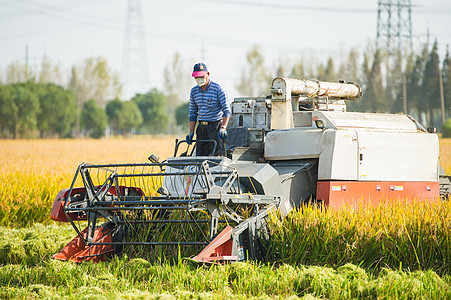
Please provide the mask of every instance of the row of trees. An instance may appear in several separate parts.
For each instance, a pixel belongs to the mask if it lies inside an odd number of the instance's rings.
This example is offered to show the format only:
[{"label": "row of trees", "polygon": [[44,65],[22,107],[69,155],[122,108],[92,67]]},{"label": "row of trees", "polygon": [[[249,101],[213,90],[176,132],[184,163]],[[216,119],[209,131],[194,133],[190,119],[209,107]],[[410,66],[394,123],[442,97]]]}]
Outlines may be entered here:
[{"label": "row of trees", "polygon": [[106,112],[111,130],[115,134],[129,134],[134,131],[141,134],[156,134],[168,131],[169,117],[167,113],[167,100],[163,93],[154,88],[151,91],[145,94],[138,94],[129,101],[123,101],[116,99],[108,102],[106,106]]},{"label": "row of trees", "polygon": [[[64,86],[60,69],[45,57],[39,74],[34,73],[25,64],[13,63],[8,66],[6,74],[6,84],[0,84],[0,138],[67,137],[85,136],[100,137],[106,133],[115,134],[129,134],[133,133],[152,134],[167,133],[171,121],[170,113],[174,114],[176,107],[168,105],[168,98],[160,91],[153,89],[144,94],[138,94],[129,101],[123,101],[119,98],[122,88],[117,75],[109,68],[105,58],[89,58],[79,65],[72,67],[69,82]],[[187,119],[187,110],[181,117]]]},{"label": "row of trees", "polygon": [[364,94],[363,99],[355,101],[349,101],[347,110],[369,112],[396,113],[402,112],[410,114],[420,119],[425,126],[434,126],[440,128],[442,124],[441,117],[440,88],[442,87],[445,105],[445,113],[449,118],[451,103],[451,58],[447,50],[444,59],[440,60],[438,52],[438,43],[436,42],[431,46],[425,44],[420,52],[398,51],[390,55],[370,44],[363,50],[352,49],[348,52],[340,55],[330,57],[323,62],[314,57],[303,57],[299,59],[280,58],[272,67],[266,65],[264,57],[260,48],[256,46],[248,52],[240,81],[235,88],[244,95],[263,96],[269,94],[269,82],[276,76],[296,78],[314,78],[324,81],[335,81],[340,80],[355,81],[361,84]]},{"label": "row of trees", "polygon": [[19,83],[7,85],[0,85],[0,136],[4,138],[33,137],[37,135],[41,137],[57,136],[62,137],[67,137],[71,135],[75,119],[75,107],[76,99],[73,93],[69,90],[63,88],[52,83],[44,84],[38,84],[31,81],[23,83]]},{"label": "row of trees", "polygon": [[[118,99],[111,100],[106,102],[105,108],[101,107],[96,100],[90,99],[84,102],[80,112],[80,132],[76,133],[77,103],[75,94],[70,90],[51,83],[44,84],[27,81],[28,82],[6,85],[0,85],[0,133],[2,138],[61,137],[72,137],[76,135],[87,135],[98,138],[104,135],[108,124],[112,134],[125,134],[135,133],[155,134],[167,131],[169,120],[166,110],[167,100],[162,93],[154,89],[145,94],[138,94],[129,101],[122,101]],[[187,113],[181,118],[187,118]]]},{"label": "row of trees", "polygon": [[128,135],[133,133],[150,134],[157,134],[167,131],[169,120],[166,110],[166,104],[167,100],[163,94],[157,90],[154,89],[145,94],[138,94],[129,101],[123,101],[116,99],[107,102],[105,109],[101,108],[93,98],[84,103],[81,115],[82,124],[86,134],[92,137],[98,138],[104,135],[108,124],[112,135]]},{"label": "row of trees", "polygon": [[[154,89],[145,94],[138,94],[129,101],[120,101],[121,87],[118,74],[110,69],[106,60],[102,58],[90,58],[73,67],[66,85],[59,67],[45,57],[39,74],[33,73],[24,64],[14,63],[7,67],[5,84],[0,85],[0,136],[4,138],[33,137],[67,137],[85,135],[100,137],[109,129],[111,134],[146,134],[169,133],[186,128],[188,108],[186,101],[192,83],[184,70],[191,69],[192,61],[184,59],[179,52],[175,54],[164,70],[164,93]],[[420,52],[405,54],[400,52],[389,55],[369,44],[363,50],[352,49],[330,57],[325,61],[313,56],[291,57],[282,57],[268,65],[261,49],[257,45],[248,51],[236,89],[242,96],[264,96],[269,94],[271,80],[277,76],[300,78],[310,77],[325,81],[349,80],[360,82],[364,92],[363,99],[349,102],[348,109],[356,111],[398,113],[402,111],[414,115],[426,126],[441,127],[440,108],[440,86],[442,86],[445,103],[445,112],[449,115],[451,103],[451,58],[447,50],[445,57],[441,60],[438,54],[438,42],[431,46],[425,45]]]}]

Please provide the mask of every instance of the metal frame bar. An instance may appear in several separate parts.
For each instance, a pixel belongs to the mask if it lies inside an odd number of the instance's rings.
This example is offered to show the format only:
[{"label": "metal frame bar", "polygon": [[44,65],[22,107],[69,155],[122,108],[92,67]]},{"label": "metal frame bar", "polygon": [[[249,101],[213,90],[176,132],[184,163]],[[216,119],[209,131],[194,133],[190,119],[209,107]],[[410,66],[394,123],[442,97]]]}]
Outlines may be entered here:
[{"label": "metal frame bar", "polygon": [[[83,163],[78,167],[65,201],[63,210],[67,218],[76,231],[78,235],[86,245],[185,245],[205,245],[214,238],[218,230],[218,224],[231,222],[239,225],[242,219],[228,203],[236,205],[245,204],[254,206],[255,212],[259,211],[259,206],[277,203],[278,198],[274,196],[241,194],[237,171],[233,169],[225,171],[215,171],[210,168],[211,162],[207,161],[194,162],[137,163],[129,164],[107,164],[91,165]],[[117,225],[150,224],[195,224],[204,237],[205,241],[188,241],[130,242],[126,241],[105,243],[93,241],[97,220],[102,216]],[[157,196],[122,194],[119,184],[119,179],[126,178],[159,177],[169,178],[178,176],[180,177],[193,176],[192,187],[189,194],[183,196],[179,195]],[[181,220],[162,219],[158,220],[123,220],[123,212],[128,211],[177,211],[185,210],[189,218]],[[76,181],[79,175],[87,192],[83,203],[73,203],[75,207],[71,207],[70,198]],[[85,237],[72,220],[69,213],[85,212],[88,218],[88,229]],[[106,178],[104,182],[98,185],[94,184],[90,171],[104,169]],[[191,213],[202,210],[209,214],[209,219],[197,219]],[[135,172],[137,168],[148,168],[158,167],[158,172],[151,173],[145,172]],[[199,224],[209,223],[210,233],[208,238]],[[197,185],[206,186],[202,194],[194,194]],[[216,176],[225,176],[221,186],[217,186],[215,180]],[[178,168],[181,172],[165,172],[167,167]],[[108,194],[111,188],[115,189],[116,195]],[[120,168],[124,168],[124,174],[116,171]],[[196,171],[186,172],[187,166]],[[132,170],[127,172],[128,167]]]}]

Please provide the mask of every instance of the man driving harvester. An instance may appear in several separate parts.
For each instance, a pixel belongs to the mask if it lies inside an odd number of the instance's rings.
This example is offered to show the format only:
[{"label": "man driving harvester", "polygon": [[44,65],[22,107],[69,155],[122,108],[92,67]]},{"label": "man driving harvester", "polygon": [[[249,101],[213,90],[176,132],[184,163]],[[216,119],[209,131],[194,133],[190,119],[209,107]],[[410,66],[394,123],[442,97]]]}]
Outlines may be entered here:
[{"label": "man driving harvester", "polygon": [[[212,81],[209,78],[210,73],[204,63],[198,63],[194,65],[192,76],[195,78],[197,85],[191,89],[189,107],[189,134],[185,137],[188,144],[192,143],[197,122],[199,123],[196,130],[196,140],[216,140],[217,146],[214,155],[217,156],[225,155],[224,141],[227,136],[227,126],[231,113],[230,102],[225,91],[220,84]],[[214,144],[211,142],[197,142],[196,151],[196,156],[206,156],[211,155]]]}]

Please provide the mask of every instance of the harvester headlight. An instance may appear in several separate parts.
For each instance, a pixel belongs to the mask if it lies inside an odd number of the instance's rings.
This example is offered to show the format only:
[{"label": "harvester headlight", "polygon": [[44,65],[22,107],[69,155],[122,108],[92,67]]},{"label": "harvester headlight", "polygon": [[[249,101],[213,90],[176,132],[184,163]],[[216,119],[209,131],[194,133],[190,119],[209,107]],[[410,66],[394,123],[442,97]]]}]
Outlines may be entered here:
[{"label": "harvester headlight", "polygon": [[149,161],[153,163],[158,163],[159,161],[159,157],[153,154],[151,154],[148,158]]},{"label": "harvester headlight", "polygon": [[318,120],[315,120],[316,127],[320,129],[324,129],[325,125],[324,121],[320,119],[316,119]]}]

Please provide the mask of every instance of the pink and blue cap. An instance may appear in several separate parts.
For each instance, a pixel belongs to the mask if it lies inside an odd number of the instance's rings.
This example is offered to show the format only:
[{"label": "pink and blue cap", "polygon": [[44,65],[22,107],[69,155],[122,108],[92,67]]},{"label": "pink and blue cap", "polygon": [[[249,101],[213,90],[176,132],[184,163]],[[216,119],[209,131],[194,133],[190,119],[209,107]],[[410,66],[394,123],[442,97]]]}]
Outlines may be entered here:
[{"label": "pink and blue cap", "polygon": [[196,65],[195,63],[193,70],[192,77],[203,77],[206,73],[207,75],[208,70],[205,64],[203,63],[197,63]]}]

